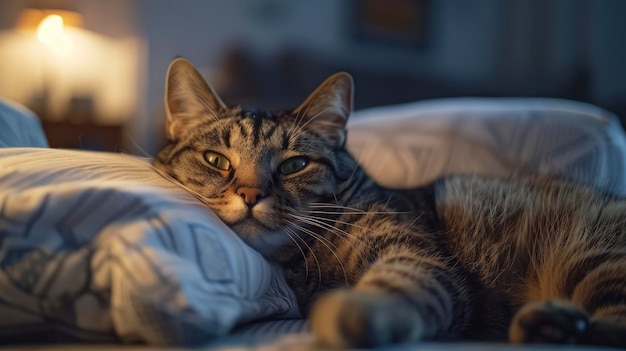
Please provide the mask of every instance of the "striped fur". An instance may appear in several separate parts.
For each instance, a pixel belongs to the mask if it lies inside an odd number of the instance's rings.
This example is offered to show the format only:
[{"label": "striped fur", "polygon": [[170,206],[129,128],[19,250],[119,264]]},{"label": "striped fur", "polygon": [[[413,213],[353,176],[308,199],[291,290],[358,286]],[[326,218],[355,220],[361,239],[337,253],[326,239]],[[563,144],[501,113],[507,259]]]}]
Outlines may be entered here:
[{"label": "striped fur", "polygon": [[250,245],[270,259],[282,264],[287,278],[320,343],[334,347],[367,347],[429,339],[477,338],[518,342],[566,342],[626,345],[626,203],[586,188],[552,179],[526,179],[504,180],[454,176],[421,188],[403,191],[382,188],[369,178],[345,148],[345,128],[352,102],[352,80],[347,74],[332,75],[294,111],[274,113],[226,107],[189,62],[178,58],[169,68],[166,99],[169,144],[160,151],[155,161],[156,168],[197,196]]}]

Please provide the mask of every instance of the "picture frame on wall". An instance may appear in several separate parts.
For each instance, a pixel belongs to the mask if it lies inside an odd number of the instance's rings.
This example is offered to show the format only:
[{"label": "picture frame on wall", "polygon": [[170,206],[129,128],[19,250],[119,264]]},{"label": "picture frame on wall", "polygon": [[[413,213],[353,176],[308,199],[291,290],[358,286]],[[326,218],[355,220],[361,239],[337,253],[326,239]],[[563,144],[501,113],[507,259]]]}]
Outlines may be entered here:
[{"label": "picture frame on wall", "polygon": [[352,0],[352,32],[356,41],[364,43],[399,46],[398,47],[421,49],[426,47],[427,41],[427,31],[429,16],[429,0]]}]

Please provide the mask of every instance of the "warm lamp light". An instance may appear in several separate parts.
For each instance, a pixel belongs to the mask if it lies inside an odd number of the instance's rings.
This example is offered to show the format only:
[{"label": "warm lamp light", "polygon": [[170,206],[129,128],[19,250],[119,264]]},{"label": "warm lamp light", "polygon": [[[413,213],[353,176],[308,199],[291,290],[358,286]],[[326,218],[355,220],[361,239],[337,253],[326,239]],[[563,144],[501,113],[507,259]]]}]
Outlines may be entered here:
[{"label": "warm lamp light", "polygon": [[72,41],[65,33],[66,26],[71,27],[82,27],[82,16],[65,2],[47,0],[49,1],[33,1],[29,6],[23,10],[18,19],[17,25],[18,29],[29,31],[37,30],[38,40],[50,47],[56,52],[62,55],[68,55],[72,50]]},{"label": "warm lamp light", "polygon": [[44,18],[39,25],[37,29],[37,36],[40,41],[54,49],[57,52],[61,54],[70,54],[72,47],[72,43],[69,37],[64,32],[64,20],[60,15],[52,14]]},{"label": "warm lamp light", "polygon": [[[16,29],[31,37],[36,37],[42,45],[30,45],[38,51],[40,58],[37,60],[40,66],[41,87],[33,92],[30,107],[44,118],[50,118],[58,113],[51,105],[51,101],[58,100],[54,96],[52,86],[58,86],[59,79],[55,76],[55,72],[62,68],[65,62],[74,58],[73,41],[76,37],[77,31],[68,30],[68,27],[82,27],[82,16],[75,9],[76,0],[28,0],[26,6],[22,11],[16,21]],[[57,55],[49,55],[52,53]]]},{"label": "warm lamp light", "polygon": [[59,9],[29,8],[25,8],[21,13],[16,26],[20,29],[29,30],[36,30],[42,21],[51,15],[55,15],[61,17],[65,26],[80,27],[82,26],[82,16],[77,12],[69,10]]},{"label": "warm lamp light", "polygon": [[64,26],[64,22],[62,17],[58,15],[49,15],[42,20],[37,29],[37,36],[40,41],[44,43],[52,44],[59,39],[63,34]]}]

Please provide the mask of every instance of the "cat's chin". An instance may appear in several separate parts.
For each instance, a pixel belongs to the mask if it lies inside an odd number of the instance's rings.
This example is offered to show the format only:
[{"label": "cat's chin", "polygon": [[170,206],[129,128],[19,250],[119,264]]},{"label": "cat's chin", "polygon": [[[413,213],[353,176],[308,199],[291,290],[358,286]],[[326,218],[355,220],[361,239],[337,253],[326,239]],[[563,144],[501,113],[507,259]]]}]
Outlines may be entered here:
[{"label": "cat's chin", "polygon": [[273,230],[266,227],[257,220],[253,218],[247,218],[230,226],[232,230],[250,246],[265,257],[269,257],[279,248],[288,242],[289,238],[287,234],[279,230]]},{"label": "cat's chin", "polygon": [[257,220],[251,217],[248,217],[235,223],[229,226],[240,236],[244,238],[258,236],[269,230]]}]

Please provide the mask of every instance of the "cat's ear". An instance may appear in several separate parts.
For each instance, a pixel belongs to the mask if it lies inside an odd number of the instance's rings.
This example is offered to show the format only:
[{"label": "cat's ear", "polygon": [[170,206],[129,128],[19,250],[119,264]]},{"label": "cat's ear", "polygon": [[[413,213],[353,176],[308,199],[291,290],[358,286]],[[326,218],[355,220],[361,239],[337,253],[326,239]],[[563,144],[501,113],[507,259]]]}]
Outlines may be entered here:
[{"label": "cat's ear", "polygon": [[167,135],[170,140],[175,141],[182,139],[187,133],[200,124],[211,120],[215,120],[219,118],[219,114],[225,110],[226,106],[208,83],[204,79],[194,66],[188,61],[182,58],[176,58],[170,65],[168,70],[165,91],[165,106],[167,117]]},{"label": "cat's ear", "polygon": [[314,129],[330,142],[339,146],[343,145],[345,141],[345,126],[352,111],[353,99],[353,78],[347,73],[341,72],[333,75],[326,79],[299,107],[294,110],[294,114],[298,120],[298,123],[306,123],[308,128]]}]

